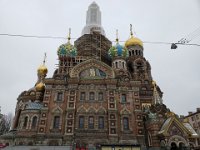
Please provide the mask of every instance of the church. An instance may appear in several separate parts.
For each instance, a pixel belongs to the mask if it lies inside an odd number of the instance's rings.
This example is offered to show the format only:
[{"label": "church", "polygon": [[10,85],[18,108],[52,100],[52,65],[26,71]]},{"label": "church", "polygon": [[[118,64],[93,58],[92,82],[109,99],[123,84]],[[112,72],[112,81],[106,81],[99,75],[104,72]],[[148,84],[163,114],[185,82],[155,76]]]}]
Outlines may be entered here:
[{"label": "church", "polygon": [[45,65],[45,59],[37,71],[38,79],[33,88],[22,92],[17,99],[14,121],[12,129],[9,133],[1,136],[0,141],[12,145],[34,145],[65,146],[69,145],[74,149],[107,149],[111,150],[132,149],[134,150],[139,149],[170,149],[172,150],[196,147],[198,136],[187,120],[181,121],[179,117],[174,113],[163,103],[162,98],[163,94],[161,90],[154,80],[151,74],[151,66],[144,56],[144,52],[143,42],[133,34],[131,25],[130,27],[130,38],[121,46],[117,35],[116,41],[112,43],[106,36],[106,34],[101,24],[101,12],[99,6],[94,2],[88,7],[86,19],[86,24],[82,31],[81,35],[73,44],[71,41],[71,31],[69,30],[68,42],[61,45],[57,48],[58,64],[51,78],[47,78],[48,69]]}]

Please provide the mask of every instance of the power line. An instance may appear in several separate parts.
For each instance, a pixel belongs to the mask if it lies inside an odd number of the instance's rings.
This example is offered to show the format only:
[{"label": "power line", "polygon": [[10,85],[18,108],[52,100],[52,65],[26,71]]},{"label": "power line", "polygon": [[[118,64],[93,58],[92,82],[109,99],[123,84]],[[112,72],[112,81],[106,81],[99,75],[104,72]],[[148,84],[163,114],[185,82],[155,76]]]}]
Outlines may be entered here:
[{"label": "power line", "polygon": [[[36,35],[30,35],[16,34],[0,33],[0,36],[9,36],[16,37],[31,38],[41,38],[56,39],[67,39],[67,37],[63,37],[51,36],[44,36],[40,35],[42,36]],[[200,44],[188,44],[188,42],[183,43],[181,42],[176,43],[164,42],[155,42],[147,41],[143,41],[143,43],[152,44],[159,44],[172,45],[172,44],[179,45],[187,45],[196,46],[200,46]],[[120,40],[119,42],[125,42],[124,40]],[[79,38],[72,38],[70,38],[75,40]],[[115,42],[117,41],[113,41],[111,42]]]}]

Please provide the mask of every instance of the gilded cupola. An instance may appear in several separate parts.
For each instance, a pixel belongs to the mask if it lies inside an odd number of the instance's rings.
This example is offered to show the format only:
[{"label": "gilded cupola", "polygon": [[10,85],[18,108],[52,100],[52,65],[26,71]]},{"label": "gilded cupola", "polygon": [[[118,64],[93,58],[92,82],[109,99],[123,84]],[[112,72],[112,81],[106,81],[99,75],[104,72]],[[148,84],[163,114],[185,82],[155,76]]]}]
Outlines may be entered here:
[{"label": "gilded cupola", "polygon": [[131,31],[131,36],[125,43],[125,47],[126,47],[129,48],[127,47],[134,46],[138,45],[142,47],[143,47],[143,42],[138,38],[134,36],[133,35],[132,29],[132,25],[130,25],[130,31],[131,29],[130,33]]},{"label": "gilded cupola", "polygon": [[37,70],[39,76],[46,76],[46,75],[48,72],[48,70],[46,66],[45,65],[46,54],[45,52],[45,56],[43,57],[45,57],[43,63]]},{"label": "gilded cupola", "polygon": [[45,86],[43,82],[39,82],[41,83],[36,84],[35,88],[37,92],[43,92],[45,90]]}]

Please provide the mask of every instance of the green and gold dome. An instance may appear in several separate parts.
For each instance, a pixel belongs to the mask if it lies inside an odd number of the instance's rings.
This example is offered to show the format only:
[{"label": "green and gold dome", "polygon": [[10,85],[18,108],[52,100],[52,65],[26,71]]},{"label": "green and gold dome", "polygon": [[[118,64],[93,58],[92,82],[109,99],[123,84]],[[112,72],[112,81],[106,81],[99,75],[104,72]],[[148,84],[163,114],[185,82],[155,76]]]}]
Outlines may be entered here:
[{"label": "green and gold dome", "polygon": [[70,36],[70,32],[69,30],[68,42],[65,44],[61,44],[63,45],[59,46],[57,53],[59,57],[75,57],[77,54],[77,50],[70,42],[70,38],[71,40]]},{"label": "green and gold dome", "polygon": [[113,58],[114,57],[128,57],[128,53],[129,55],[127,48],[126,47],[119,44],[118,34],[118,30],[117,32],[116,43],[117,44],[113,46],[109,49],[108,54],[109,56]]}]

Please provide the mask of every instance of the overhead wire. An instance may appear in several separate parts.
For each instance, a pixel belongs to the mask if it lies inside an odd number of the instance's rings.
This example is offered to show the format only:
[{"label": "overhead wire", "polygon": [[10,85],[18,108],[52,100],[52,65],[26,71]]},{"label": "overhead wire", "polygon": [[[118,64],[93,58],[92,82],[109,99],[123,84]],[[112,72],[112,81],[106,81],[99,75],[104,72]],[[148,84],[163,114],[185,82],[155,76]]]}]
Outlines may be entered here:
[{"label": "overhead wire", "polygon": [[[67,37],[51,36],[35,35],[30,35],[16,34],[0,33],[0,36],[9,36],[16,37],[31,38],[41,38],[56,39],[67,39]],[[168,45],[173,43],[174,42],[169,43],[171,42],[161,42],[157,41],[155,42],[147,41],[143,41],[143,43],[152,44],[163,44]],[[187,42],[179,42],[182,40],[178,41],[178,42],[174,44],[185,45],[200,46],[200,44],[190,44]],[[119,42],[125,42],[124,40],[120,40]],[[75,40],[79,38],[70,38]],[[196,33],[194,37],[193,35],[193,38],[197,36]],[[115,40],[111,41],[114,42],[115,42]],[[198,30],[200,31],[200,27]]]}]

